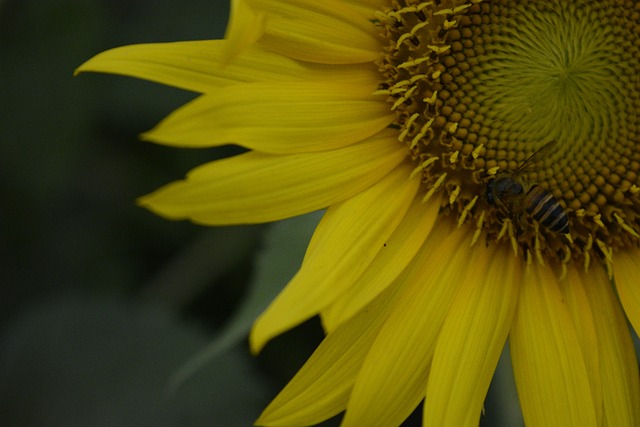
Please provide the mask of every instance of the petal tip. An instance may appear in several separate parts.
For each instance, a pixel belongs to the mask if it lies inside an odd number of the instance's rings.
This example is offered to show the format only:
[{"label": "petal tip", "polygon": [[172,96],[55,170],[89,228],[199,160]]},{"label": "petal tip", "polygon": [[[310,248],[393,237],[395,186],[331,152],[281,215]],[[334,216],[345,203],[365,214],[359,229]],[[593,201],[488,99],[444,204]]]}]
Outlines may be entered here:
[{"label": "petal tip", "polygon": [[[268,339],[267,337],[263,336],[257,331],[258,327],[257,324],[257,320],[250,332],[249,337],[249,345],[251,354],[254,356],[258,355],[267,343]],[[263,417],[261,416],[259,420]]]}]

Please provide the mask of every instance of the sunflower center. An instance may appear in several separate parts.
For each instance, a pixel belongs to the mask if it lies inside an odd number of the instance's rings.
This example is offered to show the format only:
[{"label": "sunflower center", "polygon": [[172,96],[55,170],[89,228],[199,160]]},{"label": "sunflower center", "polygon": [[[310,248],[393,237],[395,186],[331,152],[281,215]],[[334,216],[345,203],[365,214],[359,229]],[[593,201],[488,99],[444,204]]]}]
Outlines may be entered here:
[{"label": "sunflower center", "polygon": [[425,201],[437,196],[445,214],[455,215],[460,224],[470,221],[477,227],[476,238],[484,234],[489,242],[507,238],[519,254],[536,257],[540,262],[579,260],[586,265],[596,257],[610,267],[611,252],[640,242],[640,3],[633,1],[556,0],[547,2],[518,0],[484,1],[430,1],[394,0],[392,9],[379,13],[377,23],[389,43],[379,67],[384,77],[378,93],[386,95],[397,116],[398,141],[406,145],[425,186]]}]

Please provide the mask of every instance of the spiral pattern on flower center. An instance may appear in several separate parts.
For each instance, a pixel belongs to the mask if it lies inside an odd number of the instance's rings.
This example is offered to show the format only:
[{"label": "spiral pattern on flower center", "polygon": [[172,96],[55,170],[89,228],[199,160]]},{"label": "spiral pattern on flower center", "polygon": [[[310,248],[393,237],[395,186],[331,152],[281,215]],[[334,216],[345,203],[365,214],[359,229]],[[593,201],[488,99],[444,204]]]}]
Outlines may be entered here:
[{"label": "spiral pattern on flower center", "polygon": [[[425,188],[425,202],[442,193],[443,214],[455,215],[459,223],[474,222],[477,236],[485,235],[488,242],[508,238],[517,252],[544,262],[577,260],[587,265],[596,257],[610,267],[612,252],[639,243],[640,231],[640,3],[632,1],[557,0],[546,2],[517,0],[487,1],[401,1],[394,1],[392,9],[378,12],[376,22],[388,43],[379,66],[383,76],[378,93],[387,97],[396,116],[399,142],[407,146]],[[551,220],[542,216],[566,216],[568,230],[549,225]],[[533,191],[549,197],[545,206]],[[507,185],[510,181],[522,185],[521,192]]]}]

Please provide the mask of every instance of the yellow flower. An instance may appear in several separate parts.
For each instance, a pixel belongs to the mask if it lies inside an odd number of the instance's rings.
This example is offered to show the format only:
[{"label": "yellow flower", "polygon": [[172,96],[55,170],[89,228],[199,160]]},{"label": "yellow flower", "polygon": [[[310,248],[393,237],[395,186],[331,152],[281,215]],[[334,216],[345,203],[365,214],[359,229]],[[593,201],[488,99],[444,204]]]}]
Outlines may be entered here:
[{"label": "yellow flower", "polygon": [[143,136],[150,141],[184,147],[208,147],[234,143],[249,149],[245,154],[199,166],[185,178],[140,199],[140,204],[163,216],[214,225],[267,222],[328,208],[311,241],[300,271],[255,324],[250,338],[253,351],[259,351],[270,338],[319,314],[328,335],[303,368],[262,414],[258,425],[312,425],[346,410],[343,426],[397,426],[424,400],[424,426],[477,426],[491,377],[508,337],[523,415],[528,426],[640,426],[640,379],[628,321],[640,332],[640,2],[615,0],[486,1],[348,0],[239,0],[232,3],[232,16],[225,40],[127,46],[102,53],[77,69],[130,75],[202,93]]}]

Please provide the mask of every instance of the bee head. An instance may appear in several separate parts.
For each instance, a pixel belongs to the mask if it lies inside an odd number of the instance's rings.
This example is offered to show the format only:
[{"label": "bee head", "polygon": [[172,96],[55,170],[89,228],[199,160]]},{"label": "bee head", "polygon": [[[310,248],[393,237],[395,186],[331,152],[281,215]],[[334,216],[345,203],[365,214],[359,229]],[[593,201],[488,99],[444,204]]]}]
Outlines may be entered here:
[{"label": "bee head", "polygon": [[523,184],[514,179],[511,175],[501,175],[489,181],[486,188],[486,197],[488,202],[495,205],[498,202],[504,202],[507,198],[523,195],[525,191]]}]

